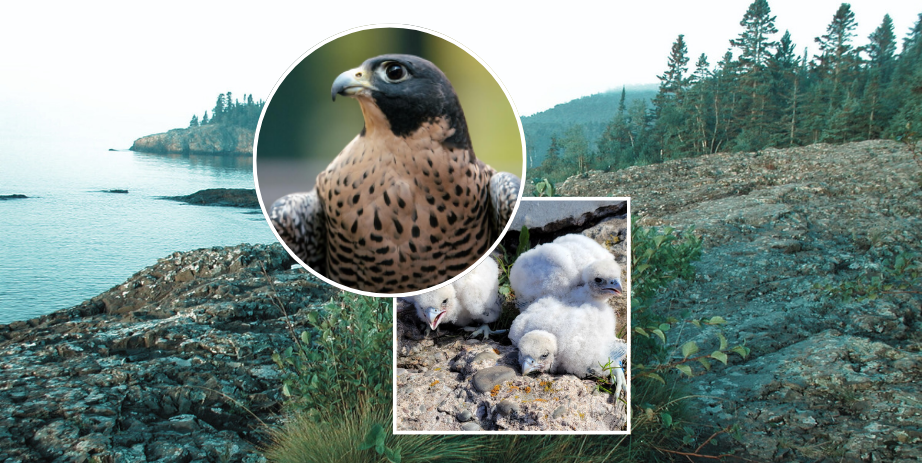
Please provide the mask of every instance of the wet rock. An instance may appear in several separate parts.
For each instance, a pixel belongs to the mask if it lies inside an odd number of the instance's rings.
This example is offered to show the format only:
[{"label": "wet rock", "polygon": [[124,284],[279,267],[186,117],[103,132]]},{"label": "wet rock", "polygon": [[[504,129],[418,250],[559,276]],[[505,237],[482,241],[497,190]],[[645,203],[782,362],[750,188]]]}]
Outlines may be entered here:
[{"label": "wet rock", "polygon": [[180,196],[165,196],[160,199],[164,199],[183,202],[196,205],[219,206],[249,208],[260,208],[259,203],[254,189],[215,188],[202,190],[188,195]]},{"label": "wet rock", "polygon": [[[287,334],[289,322],[295,331],[307,324],[307,314],[330,299],[332,289],[301,269],[291,269],[290,258],[280,245],[241,245],[175,253],[138,272],[127,281],[78,306],[0,328],[0,393],[0,461],[232,461],[259,461],[257,447],[267,443],[256,418],[270,424],[279,423],[281,398],[279,374],[270,356],[275,349],[293,344]],[[276,304],[286,307],[287,319]]]}]

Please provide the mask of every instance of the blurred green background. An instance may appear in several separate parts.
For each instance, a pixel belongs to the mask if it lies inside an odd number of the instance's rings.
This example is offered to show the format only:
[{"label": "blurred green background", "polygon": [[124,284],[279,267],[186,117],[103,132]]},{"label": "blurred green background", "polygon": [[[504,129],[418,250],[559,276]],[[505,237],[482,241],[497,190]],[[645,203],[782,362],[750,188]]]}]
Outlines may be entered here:
[{"label": "blurred green background", "polygon": [[499,171],[507,171],[523,177],[523,149],[515,113],[499,85],[482,65],[464,50],[445,40],[427,33],[409,29],[383,28],[358,31],[336,39],[311,52],[286,76],[267,105],[258,135],[255,159],[260,192],[267,207],[284,194],[312,189],[317,175],[364,126],[361,111],[355,99],[340,97],[333,103],[330,92],[333,81],[340,73],[358,66],[368,58],[387,53],[402,53],[420,56],[431,61],[447,75],[458,95],[466,117],[475,153],[479,158]]}]

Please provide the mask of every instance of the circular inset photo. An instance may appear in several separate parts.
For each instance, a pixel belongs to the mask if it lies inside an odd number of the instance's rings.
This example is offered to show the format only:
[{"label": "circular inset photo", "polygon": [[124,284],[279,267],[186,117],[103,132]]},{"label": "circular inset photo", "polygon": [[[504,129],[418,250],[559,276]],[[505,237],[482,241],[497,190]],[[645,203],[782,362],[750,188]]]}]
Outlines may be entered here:
[{"label": "circular inset photo", "polygon": [[473,55],[449,39],[432,32],[403,26],[366,28],[336,36],[305,54],[282,77],[267,101],[258,126],[254,151],[254,175],[262,209],[277,237],[299,263],[337,287],[369,295],[409,295],[444,284],[489,256],[504,232],[519,202],[524,171],[524,134],[510,98],[490,70]]}]

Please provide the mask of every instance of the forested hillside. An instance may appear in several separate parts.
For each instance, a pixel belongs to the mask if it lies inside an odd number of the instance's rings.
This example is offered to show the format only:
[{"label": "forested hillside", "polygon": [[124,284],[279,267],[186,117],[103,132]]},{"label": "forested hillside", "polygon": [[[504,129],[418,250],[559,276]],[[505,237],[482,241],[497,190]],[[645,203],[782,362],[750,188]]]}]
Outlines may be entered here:
[{"label": "forested hillside", "polygon": [[[736,152],[806,145],[819,142],[836,143],[882,138],[902,139],[915,137],[922,124],[922,24],[919,20],[899,43],[890,15],[885,15],[876,30],[866,38],[855,38],[856,18],[847,2],[834,11],[825,33],[808,44],[795,44],[789,32],[779,33],[767,0],[754,0],[741,21],[742,32],[730,41],[732,46],[717,62],[703,54],[691,61],[683,34],[679,34],[669,51],[667,68],[659,78],[660,86],[648,109],[639,104],[618,105],[599,136],[575,129],[556,134],[546,148],[536,144],[534,149],[545,149],[544,153],[533,155],[542,162],[537,166],[529,165],[529,179],[547,178],[554,182],[592,170],[611,170],[724,151]],[[538,134],[529,134],[530,125],[524,125],[528,142]]]},{"label": "forested hillside", "polygon": [[595,141],[601,136],[610,120],[619,112],[620,108],[638,110],[642,112],[649,108],[653,98],[657,93],[656,83],[647,85],[622,87],[621,91],[613,91],[586,96],[561,104],[542,112],[522,118],[528,152],[528,168],[537,167],[544,159],[553,139],[564,137],[569,133],[573,137],[581,137],[594,147]]}]

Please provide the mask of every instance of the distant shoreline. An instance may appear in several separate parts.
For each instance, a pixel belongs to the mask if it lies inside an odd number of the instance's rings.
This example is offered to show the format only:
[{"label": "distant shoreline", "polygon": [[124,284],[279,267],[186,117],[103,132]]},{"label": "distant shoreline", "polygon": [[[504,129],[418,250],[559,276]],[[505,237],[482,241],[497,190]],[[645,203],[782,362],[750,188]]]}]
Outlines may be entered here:
[{"label": "distant shoreline", "polygon": [[252,156],[255,131],[240,127],[221,124],[211,124],[202,126],[174,129],[161,133],[144,136],[135,140],[130,149],[132,151],[157,154],[184,154],[246,156]]}]

